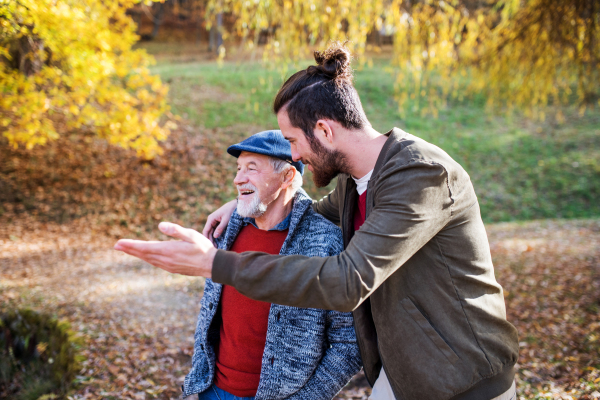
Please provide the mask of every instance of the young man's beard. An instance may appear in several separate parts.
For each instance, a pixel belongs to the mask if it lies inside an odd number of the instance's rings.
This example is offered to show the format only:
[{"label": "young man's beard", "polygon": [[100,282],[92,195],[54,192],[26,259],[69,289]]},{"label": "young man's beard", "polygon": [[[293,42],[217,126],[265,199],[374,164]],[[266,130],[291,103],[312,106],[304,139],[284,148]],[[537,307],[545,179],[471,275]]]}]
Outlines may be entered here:
[{"label": "young man's beard", "polygon": [[334,150],[332,151],[323,146],[316,138],[312,138],[312,140],[309,140],[310,146],[313,153],[313,157],[311,157],[310,164],[312,167],[313,181],[317,187],[326,187],[339,173],[343,173],[347,171],[347,161],[345,156],[338,150]]}]

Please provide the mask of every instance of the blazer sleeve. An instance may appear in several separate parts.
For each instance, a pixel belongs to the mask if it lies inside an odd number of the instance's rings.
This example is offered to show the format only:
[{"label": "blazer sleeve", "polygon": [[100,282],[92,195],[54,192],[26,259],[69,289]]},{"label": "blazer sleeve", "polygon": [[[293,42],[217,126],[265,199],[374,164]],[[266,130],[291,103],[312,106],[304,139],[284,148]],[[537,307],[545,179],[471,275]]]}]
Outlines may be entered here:
[{"label": "blazer sleeve", "polygon": [[357,231],[345,250],[337,256],[324,257],[286,256],[276,256],[253,252],[239,254],[218,250],[214,261],[212,276],[214,281],[234,286],[240,293],[257,300],[298,307],[317,308],[341,311],[353,311],[377,289],[380,285],[438,233],[451,220],[453,200],[449,187],[448,173],[442,164],[423,161],[412,161],[401,165],[393,165],[383,170],[374,187],[375,205],[361,228]]},{"label": "blazer sleeve", "polygon": [[313,201],[312,206],[314,211],[326,218],[326,219],[339,226],[340,225],[339,192],[340,188],[337,184],[336,187],[327,195],[317,201]]}]

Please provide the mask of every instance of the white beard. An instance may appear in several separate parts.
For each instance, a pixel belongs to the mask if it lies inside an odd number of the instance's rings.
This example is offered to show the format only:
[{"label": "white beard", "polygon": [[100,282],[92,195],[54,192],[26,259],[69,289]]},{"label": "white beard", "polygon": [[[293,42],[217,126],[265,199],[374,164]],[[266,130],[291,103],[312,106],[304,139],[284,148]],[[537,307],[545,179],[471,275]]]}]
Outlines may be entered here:
[{"label": "white beard", "polygon": [[249,183],[237,187],[239,196],[242,189],[249,189],[254,191],[254,193],[251,200],[242,200],[238,197],[237,207],[237,211],[240,216],[245,217],[253,218],[257,218],[261,216],[265,213],[267,209],[267,205],[262,202],[256,187]]}]

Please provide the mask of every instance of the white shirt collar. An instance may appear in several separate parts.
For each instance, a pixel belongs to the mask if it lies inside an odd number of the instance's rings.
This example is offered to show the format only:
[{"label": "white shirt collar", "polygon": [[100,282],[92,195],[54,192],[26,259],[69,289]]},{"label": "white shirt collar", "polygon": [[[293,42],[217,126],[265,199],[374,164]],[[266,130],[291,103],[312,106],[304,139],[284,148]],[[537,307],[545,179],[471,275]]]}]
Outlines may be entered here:
[{"label": "white shirt collar", "polygon": [[373,172],[373,170],[371,170],[371,171],[361,178],[357,179],[352,176],[352,179],[356,182],[357,188],[357,192],[361,195],[367,190],[367,186]]}]

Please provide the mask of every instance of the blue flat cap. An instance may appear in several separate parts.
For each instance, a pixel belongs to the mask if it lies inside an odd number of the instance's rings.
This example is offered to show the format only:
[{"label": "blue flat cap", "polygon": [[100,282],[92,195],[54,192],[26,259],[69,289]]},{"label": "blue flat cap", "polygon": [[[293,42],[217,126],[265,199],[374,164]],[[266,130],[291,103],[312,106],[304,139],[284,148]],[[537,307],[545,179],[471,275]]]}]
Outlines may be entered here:
[{"label": "blue flat cap", "polygon": [[289,143],[283,136],[280,130],[270,130],[254,134],[248,138],[241,142],[231,146],[226,150],[229,154],[237,158],[244,151],[271,156],[285,161],[291,164],[302,175],[305,167],[301,161],[296,162],[292,161],[291,148]]}]

